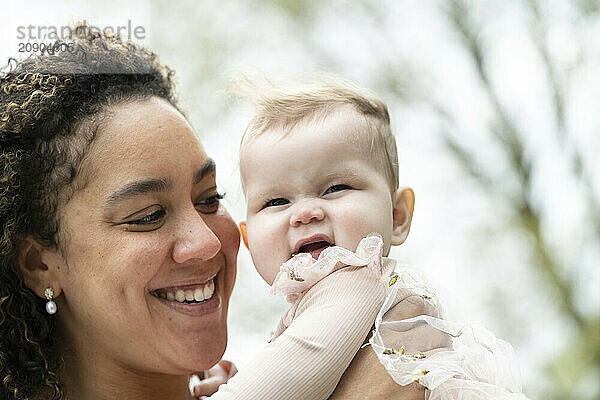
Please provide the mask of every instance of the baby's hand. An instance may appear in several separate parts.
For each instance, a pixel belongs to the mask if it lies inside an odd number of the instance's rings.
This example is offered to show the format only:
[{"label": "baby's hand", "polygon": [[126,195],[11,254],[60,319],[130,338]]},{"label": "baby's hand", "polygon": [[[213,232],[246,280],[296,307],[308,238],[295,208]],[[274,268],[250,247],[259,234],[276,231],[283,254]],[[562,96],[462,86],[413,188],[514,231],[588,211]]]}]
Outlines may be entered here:
[{"label": "baby's hand", "polygon": [[215,393],[221,384],[225,384],[232,377],[237,373],[237,367],[230,361],[222,360],[212,368],[204,372],[204,379],[200,379],[197,375],[192,375],[189,382],[191,394],[195,397],[200,398],[204,396],[209,396]]}]

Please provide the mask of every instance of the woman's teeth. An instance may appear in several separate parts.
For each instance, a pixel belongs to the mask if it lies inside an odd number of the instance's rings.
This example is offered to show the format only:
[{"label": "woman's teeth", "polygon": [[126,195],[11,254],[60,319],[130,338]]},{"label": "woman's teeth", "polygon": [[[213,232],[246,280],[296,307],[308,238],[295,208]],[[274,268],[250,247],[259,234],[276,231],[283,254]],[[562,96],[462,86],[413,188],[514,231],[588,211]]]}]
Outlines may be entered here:
[{"label": "woman's teeth", "polygon": [[161,289],[151,292],[152,295],[168,300],[186,304],[203,302],[209,299],[213,296],[215,287],[214,284],[214,279],[211,280],[203,284],[190,287],[180,288],[174,287]]}]

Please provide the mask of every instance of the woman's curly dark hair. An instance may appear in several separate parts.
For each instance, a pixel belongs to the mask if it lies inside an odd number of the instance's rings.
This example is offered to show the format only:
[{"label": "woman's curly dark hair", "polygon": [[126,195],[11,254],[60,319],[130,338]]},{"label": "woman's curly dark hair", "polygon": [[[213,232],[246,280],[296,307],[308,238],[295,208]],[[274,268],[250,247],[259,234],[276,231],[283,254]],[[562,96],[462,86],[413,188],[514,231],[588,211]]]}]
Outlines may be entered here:
[{"label": "woman's curly dark hair", "polygon": [[22,61],[10,60],[8,66],[0,75],[0,220],[2,228],[0,241],[0,399],[65,399],[65,393],[57,372],[62,364],[55,320],[45,312],[44,301],[25,286],[18,264],[19,250],[25,237],[32,236],[40,243],[60,250],[58,209],[61,202],[76,190],[73,184],[85,152],[94,138],[98,122],[107,106],[157,96],[175,105],[171,70],[160,62],[154,53],[130,42],[124,42],[119,38],[93,32],[84,25],[78,25],[59,52],[32,56]]}]

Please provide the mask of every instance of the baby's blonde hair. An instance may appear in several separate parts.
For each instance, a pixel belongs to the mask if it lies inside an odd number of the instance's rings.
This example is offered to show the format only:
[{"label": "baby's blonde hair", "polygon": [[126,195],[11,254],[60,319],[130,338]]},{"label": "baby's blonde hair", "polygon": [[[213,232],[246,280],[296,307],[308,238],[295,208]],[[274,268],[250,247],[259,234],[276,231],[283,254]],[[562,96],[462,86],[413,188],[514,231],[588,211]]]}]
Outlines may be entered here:
[{"label": "baby's blonde hair", "polygon": [[370,157],[377,153],[383,156],[377,162],[392,190],[397,190],[399,177],[397,150],[395,140],[391,130],[389,113],[386,105],[374,92],[362,87],[347,79],[335,74],[321,72],[294,78],[268,77],[262,73],[239,73],[229,86],[228,92],[250,102],[254,107],[254,115],[243,133],[240,148],[250,138],[259,136],[271,128],[281,126],[284,135],[297,124],[307,118],[324,117],[341,106],[350,105],[360,116],[364,117],[371,145],[369,151]]}]

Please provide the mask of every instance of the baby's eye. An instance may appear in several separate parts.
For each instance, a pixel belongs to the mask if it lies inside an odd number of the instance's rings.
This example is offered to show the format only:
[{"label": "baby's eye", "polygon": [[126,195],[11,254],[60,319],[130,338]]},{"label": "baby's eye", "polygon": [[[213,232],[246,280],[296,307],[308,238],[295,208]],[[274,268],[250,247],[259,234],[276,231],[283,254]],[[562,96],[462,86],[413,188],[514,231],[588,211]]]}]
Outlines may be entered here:
[{"label": "baby's eye", "polygon": [[288,200],[284,198],[277,198],[275,199],[274,199],[267,201],[263,207],[264,208],[278,206],[284,205],[289,203],[289,200]]},{"label": "baby's eye", "polygon": [[352,189],[353,188],[348,185],[344,184],[338,184],[330,187],[325,191],[324,195],[326,195],[332,193],[341,191],[346,190]]}]

